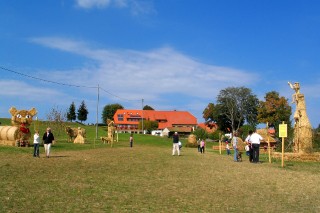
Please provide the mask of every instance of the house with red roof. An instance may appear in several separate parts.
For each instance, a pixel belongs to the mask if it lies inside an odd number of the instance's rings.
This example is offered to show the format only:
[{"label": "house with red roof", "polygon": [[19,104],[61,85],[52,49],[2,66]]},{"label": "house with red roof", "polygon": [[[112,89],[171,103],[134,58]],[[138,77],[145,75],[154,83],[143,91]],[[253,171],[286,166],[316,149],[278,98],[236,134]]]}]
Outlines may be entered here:
[{"label": "house with red roof", "polygon": [[[179,132],[180,128],[185,133],[188,128],[189,135],[197,125],[197,118],[190,113],[186,111],[167,111],[145,110],[119,109],[118,109],[114,115],[114,122],[119,132],[142,132],[138,128],[139,122],[143,120],[158,121],[158,130],[162,131],[167,128],[170,132],[170,129],[174,128],[175,131]],[[168,136],[171,134],[169,133]]]}]

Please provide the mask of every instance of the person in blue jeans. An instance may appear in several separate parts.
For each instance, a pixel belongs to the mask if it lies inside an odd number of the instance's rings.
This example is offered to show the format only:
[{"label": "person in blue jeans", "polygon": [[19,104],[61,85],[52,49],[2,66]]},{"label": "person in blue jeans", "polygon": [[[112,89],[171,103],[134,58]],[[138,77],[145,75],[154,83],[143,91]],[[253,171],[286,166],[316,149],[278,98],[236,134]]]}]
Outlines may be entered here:
[{"label": "person in blue jeans", "polygon": [[227,155],[231,155],[229,143],[227,141],[226,143],[226,147]]},{"label": "person in blue jeans", "polygon": [[40,131],[36,130],[34,136],[34,140],[33,144],[34,146],[34,150],[33,157],[40,157],[39,155],[39,151],[40,139],[39,132]]},{"label": "person in blue jeans", "polygon": [[238,151],[238,141],[236,135],[237,137],[236,132],[232,138],[232,144],[234,151],[234,161],[237,162],[238,160],[237,161]]}]

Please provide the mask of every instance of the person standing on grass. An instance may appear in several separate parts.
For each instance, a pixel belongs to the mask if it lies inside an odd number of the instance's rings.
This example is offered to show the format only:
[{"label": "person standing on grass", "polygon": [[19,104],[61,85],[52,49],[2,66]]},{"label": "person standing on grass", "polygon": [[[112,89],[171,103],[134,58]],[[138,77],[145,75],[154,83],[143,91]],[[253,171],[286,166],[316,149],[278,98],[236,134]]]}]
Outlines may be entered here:
[{"label": "person standing on grass", "polygon": [[204,154],[205,150],[205,141],[203,138],[200,143],[200,149],[202,154]]},{"label": "person standing on grass", "polygon": [[180,151],[182,147],[182,142],[180,141],[178,142],[179,148]]},{"label": "person standing on grass", "polygon": [[50,128],[48,127],[46,130],[46,131],[43,136],[43,140],[45,151],[46,156],[48,159],[50,155],[50,151],[51,145],[52,144],[54,140],[54,136],[53,133],[52,133]]},{"label": "person standing on grass", "polygon": [[230,149],[229,143],[227,141],[226,143],[226,147],[227,155],[230,155],[231,154]]},{"label": "person standing on grass", "polygon": [[34,150],[33,157],[40,157],[39,152],[40,139],[39,132],[40,131],[36,130],[34,136],[34,140],[33,144],[34,146]]},{"label": "person standing on grass", "polygon": [[249,149],[248,151],[247,148],[246,149],[247,154],[249,157],[249,162],[252,162],[253,156],[253,151],[251,141],[250,139],[253,132],[252,130],[249,130],[249,133],[245,140],[245,141],[247,144],[247,146],[246,147],[250,148]]},{"label": "person standing on grass", "polygon": [[238,157],[238,140],[236,136],[238,135],[235,133],[234,134],[232,138],[232,144],[234,151],[234,162],[238,162],[237,155]]},{"label": "person standing on grass", "polygon": [[179,136],[177,132],[175,132],[173,136],[173,148],[172,153],[173,157],[175,155],[175,151],[177,151],[178,155],[179,156],[180,156],[179,143]]},{"label": "person standing on grass", "polygon": [[201,143],[200,137],[197,142],[198,153],[199,152],[201,152],[200,147],[200,141]]},{"label": "person standing on grass", "polygon": [[131,133],[130,136],[129,140],[130,142],[130,147],[133,147],[133,133]]},{"label": "person standing on grass", "polygon": [[253,153],[253,157],[252,162],[254,163],[258,163],[259,161],[259,153],[260,143],[263,139],[261,135],[260,135],[255,131],[253,132],[250,138],[250,140],[252,145]]}]

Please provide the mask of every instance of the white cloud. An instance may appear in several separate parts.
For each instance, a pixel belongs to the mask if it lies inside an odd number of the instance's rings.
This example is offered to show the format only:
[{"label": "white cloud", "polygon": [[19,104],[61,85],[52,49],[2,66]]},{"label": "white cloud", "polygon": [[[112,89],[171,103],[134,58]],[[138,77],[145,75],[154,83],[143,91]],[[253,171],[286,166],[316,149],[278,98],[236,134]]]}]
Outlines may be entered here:
[{"label": "white cloud", "polygon": [[257,75],[241,70],[228,67],[219,66],[201,63],[189,56],[180,53],[170,47],[165,47],[143,52],[130,50],[117,50],[117,51],[102,49],[96,49],[92,48],[86,43],[61,38],[50,37],[46,38],[37,38],[31,39],[31,41],[51,48],[59,49],[59,50],[81,55],[97,62],[98,67],[90,67],[90,71],[86,68],[74,71],[70,70],[66,72],[76,72],[79,74],[75,75],[70,73],[68,76],[73,76],[69,80],[77,83],[78,78],[74,76],[87,76],[88,78],[87,85],[97,85],[97,82],[102,85],[106,82],[107,88],[123,95],[132,94],[132,92],[138,94],[144,93],[146,96],[155,97],[162,94],[169,93],[178,93],[185,94],[197,97],[207,97],[217,93],[221,88],[228,86],[241,86],[250,84],[253,79],[258,79]]},{"label": "white cloud", "polygon": [[156,11],[155,9],[152,1],[143,0],[141,1],[135,0],[131,0],[131,11],[133,15],[148,14],[152,14],[156,13]]},{"label": "white cloud", "polygon": [[96,8],[101,9],[110,7],[121,8],[128,8],[134,16],[135,15],[146,14],[150,14],[155,13],[156,10],[154,8],[153,1],[151,0],[76,0],[75,2],[77,7],[87,9],[91,9]]},{"label": "white cloud", "polygon": [[103,8],[108,6],[111,2],[111,0],[76,0],[76,5],[79,7],[87,9],[94,8],[94,7],[99,8]]},{"label": "white cloud", "polygon": [[0,90],[0,95],[3,97],[23,100],[24,99],[33,100],[31,101],[39,100],[44,97],[55,97],[63,95],[56,90],[52,89],[39,89],[39,87],[33,85],[26,82],[23,82],[15,80],[2,80],[4,81],[0,81],[0,88],[11,88],[4,90]]}]

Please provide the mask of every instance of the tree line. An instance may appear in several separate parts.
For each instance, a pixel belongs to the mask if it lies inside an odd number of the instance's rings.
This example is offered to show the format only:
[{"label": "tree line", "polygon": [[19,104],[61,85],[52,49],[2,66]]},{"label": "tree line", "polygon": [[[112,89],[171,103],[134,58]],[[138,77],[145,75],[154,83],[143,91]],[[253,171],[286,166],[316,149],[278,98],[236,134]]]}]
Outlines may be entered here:
[{"label": "tree line", "polygon": [[218,95],[216,104],[210,102],[203,112],[203,117],[207,123],[213,122],[217,124],[220,130],[224,132],[238,132],[241,127],[245,124],[253,129],[260,123],[268,123],[268,126],[276,129],[277,131],[280,123],[285,122],[291,127],[290,117],[292,112],[287,99],[279,94],[278,92],[274,91],[267,92],[263,100],[259,100],[255,94],[248,88],[244,87],[229,87],[220,91]]}]

